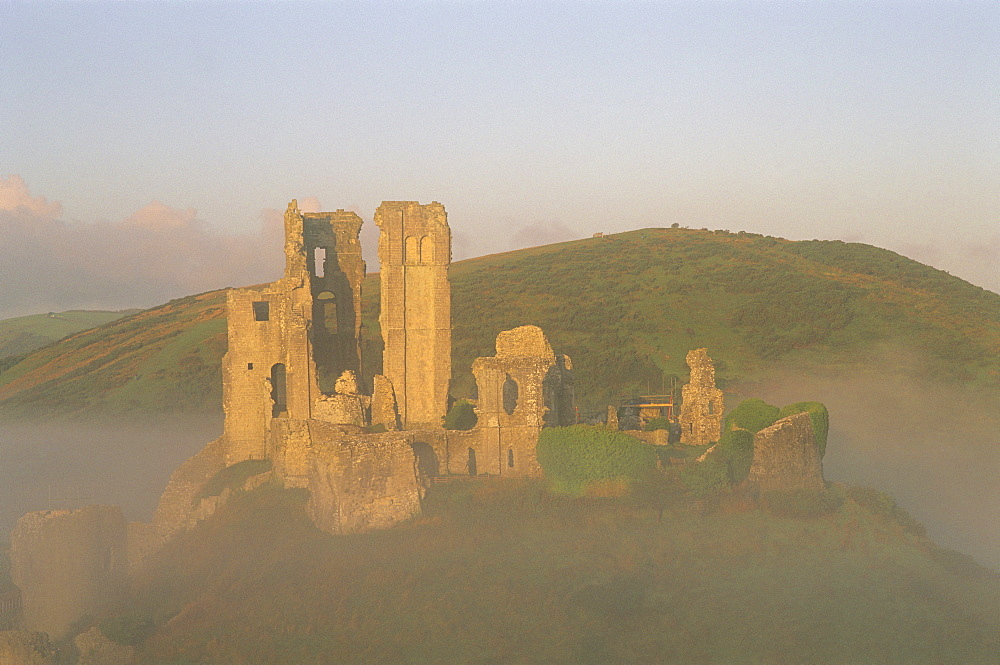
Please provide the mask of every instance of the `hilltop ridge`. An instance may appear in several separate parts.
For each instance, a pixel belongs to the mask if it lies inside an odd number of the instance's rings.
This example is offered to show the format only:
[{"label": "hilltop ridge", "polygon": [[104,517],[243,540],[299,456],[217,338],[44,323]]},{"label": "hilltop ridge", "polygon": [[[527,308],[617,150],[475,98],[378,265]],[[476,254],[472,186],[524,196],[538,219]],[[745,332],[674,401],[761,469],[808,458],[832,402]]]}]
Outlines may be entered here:
[{"label": "hilltop ridge", "polygon": [[[686,373],[683,357],[689,348],[708,347],[719,361],[718,374],[723,388],[730,391],[789,372],[876,374],[965,386],[1000,396],[1000,296],[890,251],[862,244],[837,241],[791,241],[748,233],[671,228],[648,229],[530,248],[465,260],[452,265],[454,345],[452,394],[458,398],[472,394],[470,363],[475,357],[489,355],[497,332],[531,322],[547,331],[554,345],[574,358],[581,409],[596,411],[626,395],[655,390]],[[179,299],[81,333],[32,352],[0,360],[0,414],[9,417],[100,416],[155,412],[211,412],[220,409],[219,364],[225,349],[225,294],[216,291]],[[378,274],[370,274],[364,284],[364,363],[370,376],[382,361],[378,323]]]}]

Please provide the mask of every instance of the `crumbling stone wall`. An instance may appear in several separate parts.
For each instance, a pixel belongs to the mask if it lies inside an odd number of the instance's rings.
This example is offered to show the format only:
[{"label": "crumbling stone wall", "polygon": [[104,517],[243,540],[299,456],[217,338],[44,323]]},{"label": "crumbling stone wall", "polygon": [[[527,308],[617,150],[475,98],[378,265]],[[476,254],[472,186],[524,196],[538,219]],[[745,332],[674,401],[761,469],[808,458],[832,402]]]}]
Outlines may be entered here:
[{"label": "crumbling stone wall", "polygon": [[711,359],[707,354],[707,349],[702,348],[689,351],[685,359],[690,368],[690,382],[682,387],[682,403],[679,421],[681,428],[681,443],[688,445],[706,445],[720,439],[724,402],[723,393],[715,386],[715,369]]},{"label": "crumbling stone wall", "polygon": [[46,632],[57,641],[67,636],[73,624],[86,616],[95,616],[118,600],[125,588],[127,572],[126,527],[123,514],[118,506],[89,506],[73,511],[63,510],[31,512],[19,519],[11,535],[11,577],[23,594],[23,621],[28,629]]},{"label": "crumbling stone wall", "polygon": [[528,325],[499,333],[496,342],[496,356],[475,359],[472,368],[478,387],[477,426],[468,432],[448,432],[448,468],[451,473],[483,473],[505,476],[536,476],[542,474],[535,451],[541,427],[569,425],[575,423],[574,394],[571,361],[568,356],[555,354],[542,330],[536,326]]},{"label": "crumbling stone wall", "polygon": [[444,207],[436,202],[424,205],[411,201],[386,201],[379,206],[374,219],[380,230],[379,248],[381,291],[380,327],[384,342],[383,372],[394,388],[401,422],[404,429],[439,427],[446,412],[451,371],[451,299],[448,271],[451,260],[451,234]]},{"label": "crumbling stone wall", "polygon": [[754,437],[753,460],[748,477],[761,491],[801,489],[825,489],[822,464],[809,413],[802,412],[779,420],[769,427],[761,430]]},{"label": "crumbling stone wall", "polygon": [[293,199],[285,214],[285,274],[280,280],[258,287],[231,289],[227,294],[228,350],[223,363],[223,399],[226,416],[227,462],[232,464],[245,459],[263,459],[266,433],[272,417],[311,418],[313,406],[322,391],[333,392],[335,380],[345,371],[360,372],[361,288],[365,273],[359,238],[362,221],[356,214],[342,210],[331,213],[301,213]]}]

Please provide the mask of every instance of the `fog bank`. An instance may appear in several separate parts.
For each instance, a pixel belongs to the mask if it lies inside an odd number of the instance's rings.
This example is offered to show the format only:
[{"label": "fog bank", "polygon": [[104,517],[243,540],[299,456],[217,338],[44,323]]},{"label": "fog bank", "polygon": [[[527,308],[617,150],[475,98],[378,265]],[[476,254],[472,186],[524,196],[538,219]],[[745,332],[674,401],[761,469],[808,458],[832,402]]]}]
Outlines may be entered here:
[{"label": "fog bank", "polygon": [[186,418],[140,423],[100,424],[0,424],[0,540],[5,540],[18,518],[28,511],[69,508],[90,504],[119,504],[130,521],[148,521],[171,474],[183,461],[200,450],[208,442],[222,434],[221,417],[199,419]]},{"label": "fog bank", "polygon": [[871,486],[891,494],[905,509],[927,526],[929,534],[938,544],[972,555],[984,564],[1000,571],[1000,496],[1000,408],[997,398],[873,373],[869,376],[827,378],[788,376],[761,388],[759,395],[776,406],[803,400],[821,400],[830,410],[831,429],[823,468],[827,479]]}]

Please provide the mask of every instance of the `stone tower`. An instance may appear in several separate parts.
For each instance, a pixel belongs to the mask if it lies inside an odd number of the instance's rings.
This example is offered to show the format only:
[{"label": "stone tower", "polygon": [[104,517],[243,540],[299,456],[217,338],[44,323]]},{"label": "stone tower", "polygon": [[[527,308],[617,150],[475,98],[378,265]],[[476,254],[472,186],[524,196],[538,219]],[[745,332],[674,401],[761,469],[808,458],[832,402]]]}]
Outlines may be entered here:
[{"label": "stone tower", "polygon": [[410,201],[382,202],[375,214],[375,222],[380,229],[379,254],[381,265],[381,301],[380,326],[384,342],[383,372],[395,389],[400,418],[404,428],[439,427],[446,412],[451,371],[451,320],[448,272],[451,259],[451,235],[444,206],[436,202],[425,205]]},{"label": "stone tower", "polygon": [[686,361],[690,368],[690,382],[682,387],[682,402],[679,422],[681,429],[681,443],[689,445],[704,445],[720,440],[722,416],[724,408],[723,393],[715,385],[715,372],[714,365],[705,348],[688,351]]},{"label": "stone tower", "polygon": [[359,239],[362,220],[356,214],[342,210],[325,213],[301,213],[293,199],[285,214],[285,275],[274,283],[227,291],[228,350],[223,363],[223,397],[228,463],[267,456],[264,443],[271,418],[311,419],[314,404],[323,391],[333,392],[336,378],[345,370],[360,371],[361,286],[365,273]]}]

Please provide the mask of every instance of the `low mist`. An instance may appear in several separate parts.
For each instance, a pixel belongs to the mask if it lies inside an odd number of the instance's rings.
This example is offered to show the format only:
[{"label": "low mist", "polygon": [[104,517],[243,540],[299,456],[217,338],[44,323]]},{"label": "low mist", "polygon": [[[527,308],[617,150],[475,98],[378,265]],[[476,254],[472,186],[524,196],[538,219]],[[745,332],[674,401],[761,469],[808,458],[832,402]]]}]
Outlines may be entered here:
[{"label": "low mist", "polygon": [[73,508],[90,504],[112,504],[121,506],[128,521],[149,521],[171,474],[179,465],[223,432],[221,417],[195,419],[190,418],[111,424],[0,424],[0,541],[4,541],[20,516],[30,511]]},{"label": "low mist", "polygon": [[968,390],[950,390],[934,384],[873,374],[868,376],[827,378],[788,376],[758,390],[759,395],[772,404],[780,405],[803,400],[820,400],[829,408],[831,429],[824,464],[826,479],[870,486],[891,494],[899,504],[925,525],[931,537],[939,544],[969,554],[984,564],[1000,571],[1000,533],[994,528],[1000,521],[1000,404],[993,398]]}]

